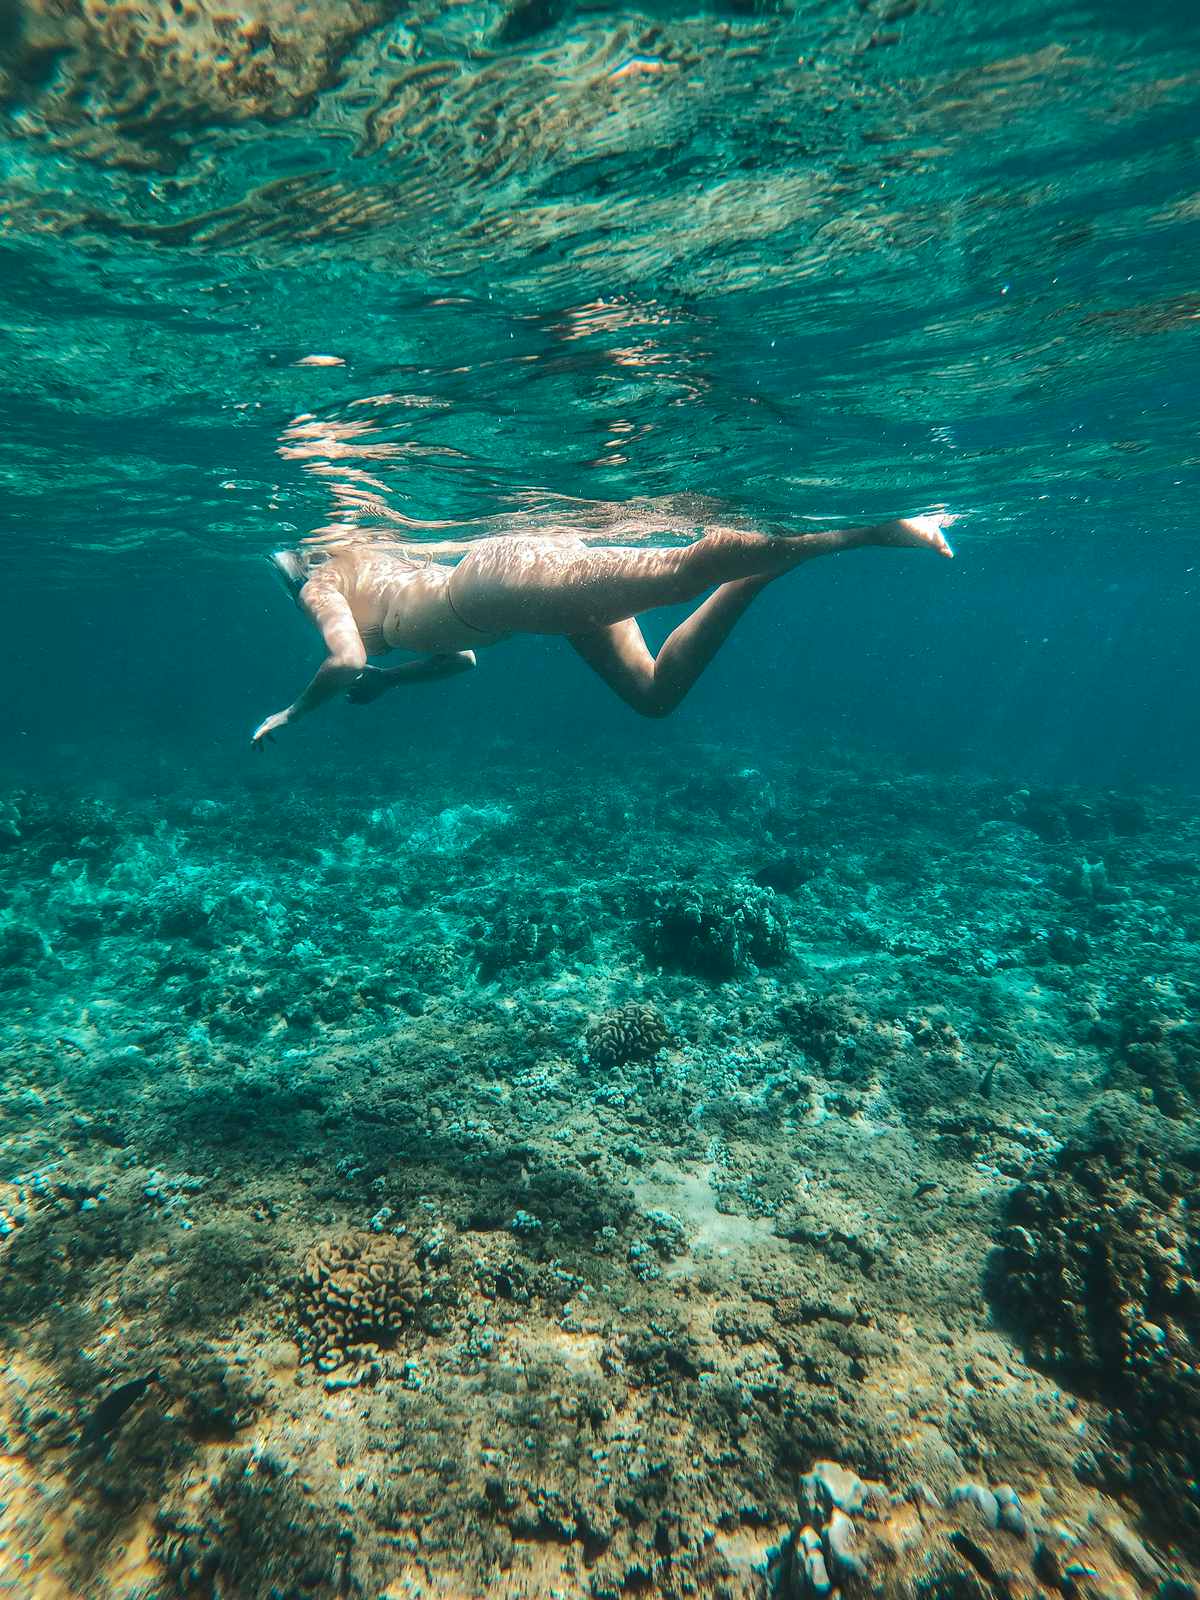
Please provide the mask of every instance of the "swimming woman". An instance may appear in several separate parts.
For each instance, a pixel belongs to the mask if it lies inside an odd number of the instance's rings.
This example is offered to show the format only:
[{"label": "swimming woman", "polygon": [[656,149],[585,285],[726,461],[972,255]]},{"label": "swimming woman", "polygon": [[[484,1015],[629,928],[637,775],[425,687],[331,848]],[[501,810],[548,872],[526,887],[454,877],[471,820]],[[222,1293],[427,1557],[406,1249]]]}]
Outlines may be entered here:
[{"label": "swimming woman", "polygon": [[[628,706],[647,717],[664,717],[676,708],[713,658],[750,602],[768,583],[814,557],[866,546],[925,549],[947,558],[953,556],[943,532],[953,518],[933,514],[866,527],[795,534],[764,533],[718,524],[692,543],[668,549],[586,545],[579,537],[495,536],[474,543],[454,566],[369,542],[348,545],[321,559],[293,550],[272,557],[300,606],[321,633],[328,654],[309,684],[291,706],[266,718],[252,735],[255,747],[343,690],[359,705],[401,685],[455,675],[476,665],[476,652],[515,634],[561,635]],[[695,600],[713,590],[671,633],[655,656],[650,653],[635,617],[648,610]],[[415,652],[419,659],[383,669],[368,663],[368,657],[392,650]]]}]

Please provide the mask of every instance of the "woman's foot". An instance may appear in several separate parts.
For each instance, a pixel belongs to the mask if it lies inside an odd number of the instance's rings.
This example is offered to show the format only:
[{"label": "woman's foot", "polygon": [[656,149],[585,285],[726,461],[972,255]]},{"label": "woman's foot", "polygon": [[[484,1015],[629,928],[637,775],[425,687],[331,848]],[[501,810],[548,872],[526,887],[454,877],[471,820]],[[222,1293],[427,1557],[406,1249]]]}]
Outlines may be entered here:
[{"label": "woman's foot", "polygon": [[884,547],[917,548],[930,549],[944,558],[952,559],[954,553],[943,533],[957,518],[949,513],[936,513],[882,524],[869,530],[869,536],[865,542]]}]

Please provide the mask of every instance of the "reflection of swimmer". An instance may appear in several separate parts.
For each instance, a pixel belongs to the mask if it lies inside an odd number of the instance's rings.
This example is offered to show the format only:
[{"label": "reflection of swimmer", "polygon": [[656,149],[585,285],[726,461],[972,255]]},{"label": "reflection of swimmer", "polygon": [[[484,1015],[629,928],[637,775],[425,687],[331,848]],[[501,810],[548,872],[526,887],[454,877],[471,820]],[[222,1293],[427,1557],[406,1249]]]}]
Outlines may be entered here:
[{"label": "reflection of swimmer", "polygon": [[[273,559],[299,604],[321,632],[329,654],[294,705],[267,718],[252,736],[256,745],[344,689],[356,703],[366,703],[392,687],[449,676],[475,666],[475,651],[516,633],[563,635],[601,678],[634,710],[649,717],[664,717],[679,704],[716,653],[747,606],[766,584],[810,558],[862,546],[920,548],[951,556],[942,530],[953,519],[938,514],[864,528],[782,536],[717,525],[689,546],[670,548],[589,547],[578,539],[522,535],[488,537],[473,545],[455,566],[417,560],[376,545],[345,546],[317,565],[298,552],[281,552]],[[672,632],[655,657],[650,654],[635,617],[644,611],[695,599],[711,588],[711,594]],[[393,649],[417,652],[423,659],[388,668],[369,666],[367,657]]]}]

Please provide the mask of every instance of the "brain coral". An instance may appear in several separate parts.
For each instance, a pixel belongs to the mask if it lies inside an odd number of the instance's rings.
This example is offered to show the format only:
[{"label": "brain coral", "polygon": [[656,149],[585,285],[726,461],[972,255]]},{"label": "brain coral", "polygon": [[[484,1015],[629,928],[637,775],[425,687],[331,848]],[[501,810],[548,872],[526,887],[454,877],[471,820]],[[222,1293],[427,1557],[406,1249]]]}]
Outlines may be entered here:
[{"label": "brain coral", "polygon": [[349,1361],[361,1361],[394,1344],[400,1332],[411,1320],[423,1288],[412,1244],[407,1238],[387,1234],[351,1233],[340,1238],[318,1242],[309,1251],[297,1283],[297,1341],[305,1359],[313,1362],[321,1372],[329,1372]]},{"label": "brain coral", "polygon": [[652,1005],[636,1002],[631,1002],[606,1012],[591,1024],[586,1037],[587,1054],[590,1063],[603,1069],[612,1069],[631,1063],[650,1062],[668,1042],[669,1034],[665,1022]]}]

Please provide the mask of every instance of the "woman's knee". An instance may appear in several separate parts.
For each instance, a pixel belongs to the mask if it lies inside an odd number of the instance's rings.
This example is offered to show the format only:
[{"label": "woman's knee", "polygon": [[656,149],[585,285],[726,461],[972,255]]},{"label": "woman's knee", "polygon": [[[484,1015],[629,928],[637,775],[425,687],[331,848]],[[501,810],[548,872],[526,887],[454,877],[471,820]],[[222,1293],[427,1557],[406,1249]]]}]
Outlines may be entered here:
[{"label": "woman's knee", "polygon": [[662,720],[671,714],[677,707],[682,697],[665,695],[651,687],[646,690],[626,697],[628,705],[642,717],[653,720]]}]

